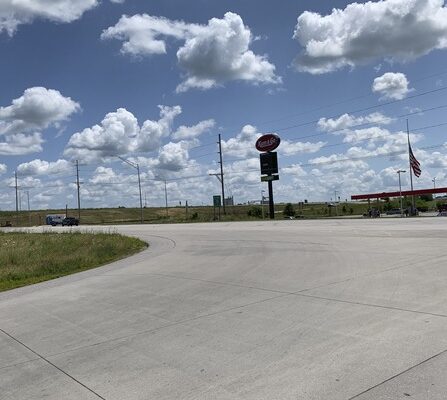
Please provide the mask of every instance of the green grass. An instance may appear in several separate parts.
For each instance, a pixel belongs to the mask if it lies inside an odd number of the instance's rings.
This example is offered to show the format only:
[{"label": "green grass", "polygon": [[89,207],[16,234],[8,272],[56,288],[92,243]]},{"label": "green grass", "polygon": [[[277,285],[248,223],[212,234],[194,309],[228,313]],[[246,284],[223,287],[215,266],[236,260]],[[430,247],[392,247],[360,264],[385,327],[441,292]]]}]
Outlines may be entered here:
[{"label": "green grass", "polygon": [[[167,213],[165,208],[157,207],[143,208],[143,215],[144,223],[154,224],[197,222],[210,222],[214,220],[214,210],[212,206],[190,206],[187,214],[184,207],[169,207]],[[140,208],[122,208],[82,208],[81,213],[81,225],[140,224]],[[21,211],[17,214],[13,211],[0,211],[0,226],[4,226],[8,223],[20,227],[44,225],[46,214],[65,214],[65,209],[43,210]],[[329,208],[327,203],[319,203],[297,204],[293,204],[297,216],[304,218],[319,218],[334,217],[336,213],[335,208]],[[368,209],[368,202],[342,202],[337,207],[338,216],[345,216],[349,217],[356,216],[361,217]],[[256,220],[261,218],[247,216],[251,205],[227,206],[227,216],[221,215],[221,221],[245,221]],[[385,208],[385,201],[371,201],[371,207],[378,208],[383,212]],[[281,213],[286,204],[275,204],[276,216],[279,220],[283,217]],[[436,209],[436,201],[424,203],[431,211]],[[67,215],[77,217],[78,211],[70,208]],[[391,202],[390,207],[399,208],[399,202],[395,199]],[[268,206],[264,205],[264,210],[267,219]]]},{"label": "green grass", "polygon": [[[150,207],[143,210],[144,223],[155,223],[159,224],[170,223],[201,222],[210,222],[214,220],[214,210],[212,206],[190,206],[187,214],[184,207],[169,207],[167,216],[165,208]],[[137,208],[106,208],[88,209],[86,208],[81,210],[81,225],[101,225],[124,224],[136,224],[140,223],[140,210]],[[13,211],[0,211],[0,225],[4,226],[7,222],[11,223],[14,227],[36,226],[45,224],[45,216],[48,214],[65,214],[65,209],[43,210],[21,211],[17,214]],[[247,214],[252,205],[236,205],[234,206],[227,206],[227,215],[224,216],[221,209],[221,221],[247,221],[259,219],[251,217]],[[318,218],[329,216],[327,204],[321,203],[319,204],[307,204],[300,208],[297,204],[293,204],[298,215],[302,215],[307,218]],[[353,215],[360,215],[367,210],[367,204],[362,204],[350,203],[346,205],[347,210],[345,215],[349,215],[349,209],[353,208]],[[285,205],[283,204],[275,204],[275,210],[281,212]],[[68,215],[77,217],[77,210],[68,209]],[[264,210],[267,216],[269,206],[265,205]],[[339,209],[341,214],[343,205],[341,205]],[[277,218],[282,218],[282,214],[278,214]]]},{"label": "green grass", "polygon": [[0,233],[0,291],[7,290],[27,285],[52,279],[85,270],[97,267],[133,254],[145,248],[147,244],[138,239],[124,236],[113,233],[98,233],[100,234],[75,232],[59,233],[28,233],[24,232]]}]

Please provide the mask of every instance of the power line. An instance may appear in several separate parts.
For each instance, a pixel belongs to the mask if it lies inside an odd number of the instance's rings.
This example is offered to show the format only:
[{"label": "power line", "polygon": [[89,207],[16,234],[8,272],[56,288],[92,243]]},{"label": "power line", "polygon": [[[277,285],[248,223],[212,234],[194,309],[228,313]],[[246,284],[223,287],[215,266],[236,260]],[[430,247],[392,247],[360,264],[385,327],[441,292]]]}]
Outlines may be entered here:
[{"label": "power line", "polygon": [[[335,114],[327,118],[332,119],[338,118],[346,114],[355,114],[383,107],[405,101],[423,96],[430,94],[439,92],[447,90],[447,86],[439,88],[406,97],[407,98],[389,101],[384,103],[349,111],[343,113]],[[272,130],[276,132],[284,131],[298,127],[301,127],[311,125],[318,123],[321,119],[318,119],[284,127],[277,128]]]},{"label": "power line", "polygon": [[216,144],[213,142],[211,143],[210,143],[194,146],[188,149],[189,151],[192,150],[205,147],[213,146]]},{"label": "power line", "polygon": [[209,153],[197,156],[192,157],[192,159],[198,159],[208,156],[212,155],[216,155],[216,154],[214,151],[213,153]]},{"label": "power line", "polygon": [[[297,164],[293,164],[282,167],[281,166],[281,170],[298,166],[303,167],[313,167],[321,165],[328,165],[335,164],[343,162],[351,161],[355,161],[379,157],[385,157],[399,155],[407,153],[407,146],[404,144],[402,150],[378,154],[372,154],[363,156],[355,157],[348,157],[341,159],[332,160],[317,162]],[[227,175],[243,174],[249,172],[258,172],[260,169],[251,169],[247,170],[234,172],[228,172]],[[438,148],[445,147],[445,144],[437,144],[439,145],[428,146],[419,148],[419,150],[429,150]]]},{"label": "power line", "polygon": [[[368,94],[360,95],[354,97],[329,104],[322,106],[317,107],[297,114],[291,114],[271,120],[266,121],[257,123],[257,125],[264,125],[279,121],[298,117],[315,112],[320,111],[324,109],[333,107],[353,101],[374,96],[373,92]],[[447,74],[447,70],[440,72],[423,77],[412,81],[412,83],[417,83],[429,79]],[[403,99],[396,100],[395,102],[404,101],[415,96],[410,96]],[[239,127],[235,125],[229,127],[230,129]],[[268,130],[277,131],[279,129],[272,129],[272,128]],[[382,103],[383,105],[388,103]]]},{"label": "power line", "polygon": [[[363,128],[367,127],[371,125],[380,124],[387,123],[385,122],[396,120],[400,120],[410,116],[419,114],[433,111],[445,108],[447,108],[447,104],[442,105],[425,109],[422,109],[408,113],[403,114],[393,117],[385,117],[382,119],[377,120],[365,123],[357,124],[341,129],[331,131],[327,132],[322,132],[298,137],[299,140],[309,138],[321,136],[338,133],[341,133],[349,129],[359,128]],[[442,126],[441,124],[433,127]],[[295,143],[294,141],[290,143]]]},{"label": "power line", "polygon": [[[378,141],[385,141],[390,138],[392,138],[392,136],[388,138],[384,137],[378,137],[374,135],[369,136],[363,139],[357,140],[353,143],[349,142],[338,142],[338,143],[322,145],[318,150],[319,152],[321,149],[345,145],[352,145],[368,141],[375,139]],[[447,122],[443,122],[438,124],[415,128],[416,129],[411,129],[411,132],[426,130],[442,126],[446,126]],[[239,158],[227,159],[227,161],[232,162],[245,161],[251,159],[252,157],[249,158],[245,157],[243,158]],[[392,135],[399,133],[399,131],[395,132],[388,132]],[[315,142],[311,144],[316,144]]]}]

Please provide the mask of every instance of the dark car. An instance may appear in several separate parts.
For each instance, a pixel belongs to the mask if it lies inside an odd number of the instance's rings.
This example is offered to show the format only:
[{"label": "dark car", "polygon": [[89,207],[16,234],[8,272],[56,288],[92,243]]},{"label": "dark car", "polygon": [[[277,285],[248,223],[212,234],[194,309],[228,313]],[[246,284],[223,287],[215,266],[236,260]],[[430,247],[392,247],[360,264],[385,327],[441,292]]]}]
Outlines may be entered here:
[{"label": "dark car", "polygon": [[79,222],[80,221],[76,218],[72,217],[67,217],[62,220],[62,226],[78,226]]},{"label": "dark car", "polygon": [[395,208],[391,209],[387,211],[386,212],[387,215],[399,215],[403,212],[398,208]]}]

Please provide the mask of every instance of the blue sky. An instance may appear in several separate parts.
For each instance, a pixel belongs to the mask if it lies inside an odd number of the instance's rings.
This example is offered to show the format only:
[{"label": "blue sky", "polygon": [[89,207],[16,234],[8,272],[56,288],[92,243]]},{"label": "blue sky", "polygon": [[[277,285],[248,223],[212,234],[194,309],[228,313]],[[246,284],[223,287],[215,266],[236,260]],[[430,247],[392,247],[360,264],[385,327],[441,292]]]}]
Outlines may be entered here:
[{"label": "blue sky", "polygon": [[447,10],[442,0],[387,0],[372,2],[333,2],[256,0],[215,2],[207,0],[184,1],[102,0],[57,0],[50,6],[38,0],[32,6],[6,0],[0,10],[0,209],[15,209],[14,174],[17,170],[20,192],[29,191],[31,208],[76,207],[75,160],[79,160],[82,184],[81,199],[83,207],[139,205],[135,171],[116,156],[126,157],[141,166],[144,195],[149,206],[164,204],[164,179],[168,185],[169,203],[211,204],[212,196],[219,193],[219,181],[208,174],[218,171],[217,134],[222,134],[227,193],[238,203],[259,199],[264,184],[260,183],[258,155],[253,145],[260,134],[275,132],[283,138],[279,150],[280,181],[275,183],[276,201],[329,201],[337,190],[343,200],[353,194],[397,189],[397,168],[407,169],[405,119],[409,119],[413,149],[424,171],[414,184],[418,188],[436,186],[446,186],[447,72]]}]

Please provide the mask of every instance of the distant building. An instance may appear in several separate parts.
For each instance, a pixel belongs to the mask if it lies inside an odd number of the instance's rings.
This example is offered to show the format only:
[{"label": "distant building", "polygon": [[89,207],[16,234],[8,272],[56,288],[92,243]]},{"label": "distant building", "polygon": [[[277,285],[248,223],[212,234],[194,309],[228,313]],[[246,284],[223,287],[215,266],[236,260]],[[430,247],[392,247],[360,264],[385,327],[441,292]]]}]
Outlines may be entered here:
[{"label": "distant building", "polygon": [[225,198],[224,204],[227,206],[233,206],[234,204],[234,200],[232,195],[231,197]]}]

